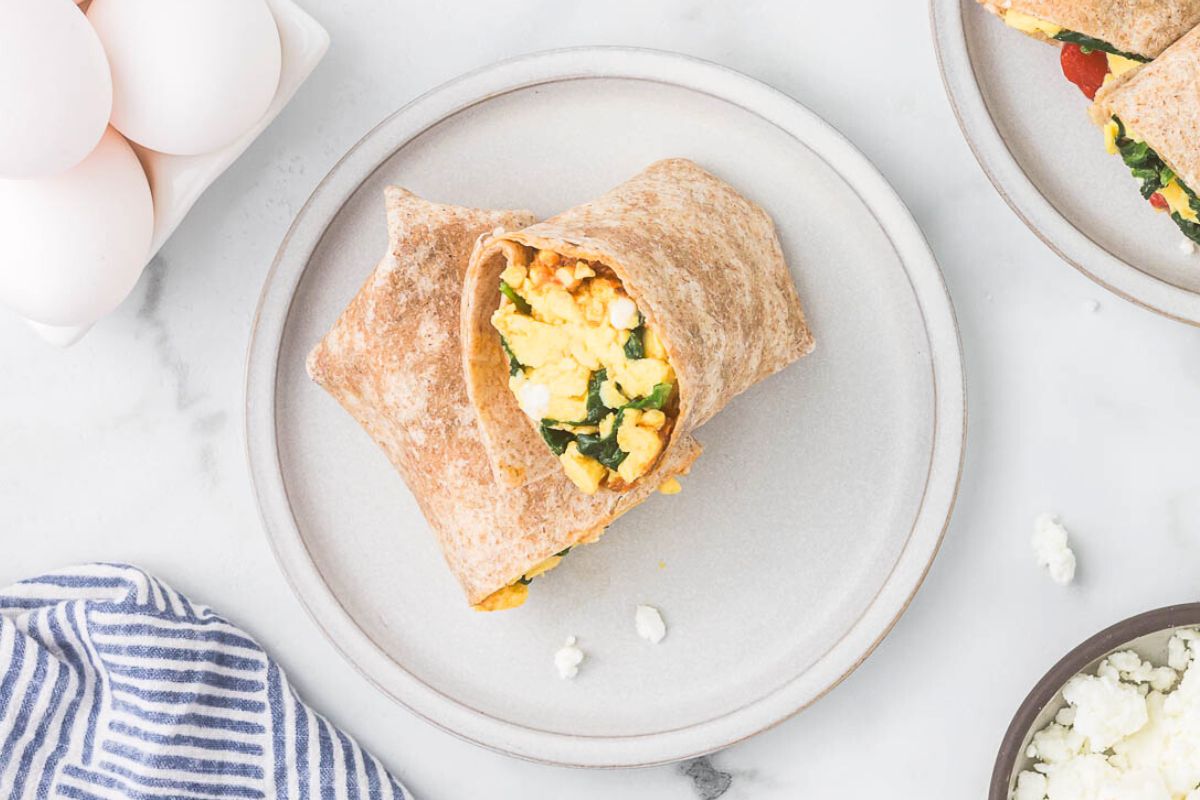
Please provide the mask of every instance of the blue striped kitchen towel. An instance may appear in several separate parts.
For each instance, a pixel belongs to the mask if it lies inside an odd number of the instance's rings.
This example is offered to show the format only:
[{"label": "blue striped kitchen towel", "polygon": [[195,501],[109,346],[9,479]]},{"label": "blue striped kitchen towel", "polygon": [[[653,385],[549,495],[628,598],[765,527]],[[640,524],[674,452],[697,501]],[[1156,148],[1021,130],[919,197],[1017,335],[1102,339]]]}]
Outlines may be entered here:
[{"label": "blue striped kitchen towel", "polygon": [[280,668],[252,638],[208,608],[192,602],[137,568],[118,564],[93,564],[49,573],[0,590],[0,799],[63,797],[81,800],[184,800],[242,798],[317,800],[404,800],[408,796],[381,764],[344,733],[300,701]]}]

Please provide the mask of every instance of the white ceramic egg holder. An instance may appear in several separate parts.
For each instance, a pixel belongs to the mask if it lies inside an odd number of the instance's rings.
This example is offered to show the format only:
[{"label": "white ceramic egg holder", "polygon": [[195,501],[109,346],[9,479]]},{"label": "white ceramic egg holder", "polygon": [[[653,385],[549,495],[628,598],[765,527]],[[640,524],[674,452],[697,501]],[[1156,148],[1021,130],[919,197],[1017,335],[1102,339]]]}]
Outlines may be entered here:
[{"label": "white ceramic egg holder", "polygon": [[[211,153],[192,156],[168,155],[149,150],[130,142],[147,174],[154,204],[155,224],[147,264],[176,229],[201,195],[250,145],[279,114],[323,57],[329,46],[329,34],[310,16],[291,0],[266,0],[279,30],[282,60],[280,80],[275,96],[263,117],[239,139],[222,149]],[[46,341],[62,347],[74,345],[92,326],[52,326],[28,320],[28,324]]]}]

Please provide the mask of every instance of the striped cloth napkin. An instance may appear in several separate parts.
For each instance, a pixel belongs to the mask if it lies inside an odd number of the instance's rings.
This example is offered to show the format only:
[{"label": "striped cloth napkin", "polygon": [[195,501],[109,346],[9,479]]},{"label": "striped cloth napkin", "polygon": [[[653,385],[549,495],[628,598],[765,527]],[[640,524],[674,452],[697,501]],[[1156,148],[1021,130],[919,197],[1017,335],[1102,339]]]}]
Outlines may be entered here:
[{"label": "striped cloth napkin", "polygon": [[206,607],[195,604],[135,567],[117,564],[95,564],[57,571],[0,589],[0,799],[49,798],[144,800],[252,799],[345,800],[405,800],[409,796],[379,762],[343,732],[302,703],[279,667],[252,638]]}]

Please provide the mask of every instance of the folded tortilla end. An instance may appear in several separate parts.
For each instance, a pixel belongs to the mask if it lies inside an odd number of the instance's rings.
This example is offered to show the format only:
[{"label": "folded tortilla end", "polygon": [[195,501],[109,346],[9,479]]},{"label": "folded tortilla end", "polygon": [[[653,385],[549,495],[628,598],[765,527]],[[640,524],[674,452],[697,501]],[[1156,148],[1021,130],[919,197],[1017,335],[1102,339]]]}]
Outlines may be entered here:
[{"label": "folded tortilla end", "polygon": [[[327,334],[306,357],[306,369],[382,449],[406,483],[440,545],[447,564],[471,607],[515,582],[567,548],[590,539],[653,492],[652,486],[623,496],[586,497],[559,472],[513,489],[496,481],[466,389],[460,333],[461,292],[468,257],[480,235],[526,227],[535,220],[529,212],[471,209],[429,202],[395,186],[386,191],[389,248]],[[691,440],[657,468],[662,480],[685,471],[700,450]],[[396,536],[419,535],[419,530],[396,530]],[[353,546],[353,531],[345,531],[347,546]]]},{"label": "folded tortilla end", "polygon": [[1200,129],[1200,26],[1170,47],[1155,60],[1108,83],[1100,89],[1089,111],[1097,125],[1105,125],[1115,115],[1129,130],[1146,142],[1189,188],[1200,187],[1200,152],[1195,145],[1195,132]]}]

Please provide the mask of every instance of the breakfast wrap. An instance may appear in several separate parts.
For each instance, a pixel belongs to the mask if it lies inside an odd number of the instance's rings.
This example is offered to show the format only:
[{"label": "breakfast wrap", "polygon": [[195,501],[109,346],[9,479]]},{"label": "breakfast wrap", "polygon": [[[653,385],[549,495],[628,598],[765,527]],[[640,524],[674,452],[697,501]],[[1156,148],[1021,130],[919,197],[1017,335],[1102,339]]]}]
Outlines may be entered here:
[{"label": "breakfast wrap", "polygon": [[1200,50],[1200,31],[1198,27],[1142,69],[1101,89],[1091,109],[1092,120],[1103,127],[1108,152],[1121,157],[1141,184],[1141,194],[1156,210],[1168,214],[1188,239],[1200,245],[1200,201],[1196,195],[1200,185]]},{"label": "breakfast wrap", "polygon": [[498,231],[480,241],[471,259],[463,294],[463,350],[466,381],[497,481],[507,486],[519,486],[562,472],[586,495],[620,493],[659,481],[656,465],[694,447],[689,435],[742,391],[813,350],[813,342],[770,216],[730,186],[686,159],[663,160],[599,198],[519,231]]},{"label": "breakfast wrap", "polygon": [[1029,35],[1062,46],[1061,64],[1064,75],[1091,99],[1100,87],[1152,60],[1200,23],[1200,0],[978,0],[984,7],[1001,18],[1008,25]]},{"label": "breakfast wrap", "polygon": [[1200,0],[978,0],[985,8],[1003,19],[1009,26],[1035,37],[1049,42],[1074,44],[1137,61],[1148,61],[1156,57],[1200,22]]},{"label": "breakfast wrap", "polygon": [[385,191],[390,249],[324,339],[311,352],[307,364],[310,376],[331,394],[379,444],[407,484],[440,543],[447,563],[473,606],[484,611],[519,606],[526,598],[529,581],[557,564],[571,547],[595,540],[613,520],[646,498],[658,483],[685,471],[700,451],[695,441],[687,440],[655,468],[654,482],[628,495],[583,495],[559,472],[515,490],[499,486],[494,479],[462,377],[459,312],[462,281],[472,246],[483,233],[525,227],[535,220],[526,212],[469,209],[429,202],[393,186]]}]

